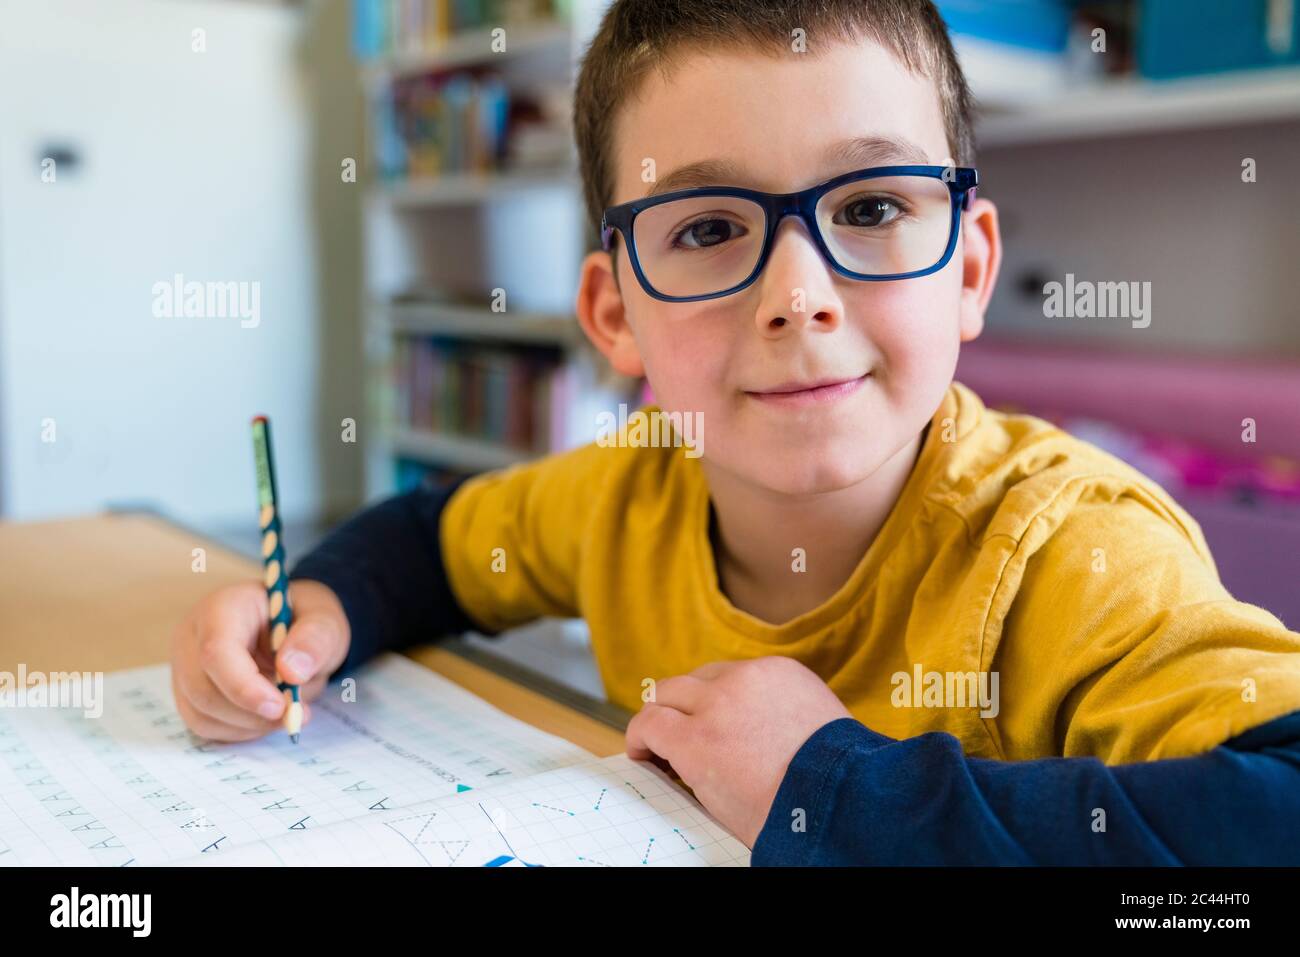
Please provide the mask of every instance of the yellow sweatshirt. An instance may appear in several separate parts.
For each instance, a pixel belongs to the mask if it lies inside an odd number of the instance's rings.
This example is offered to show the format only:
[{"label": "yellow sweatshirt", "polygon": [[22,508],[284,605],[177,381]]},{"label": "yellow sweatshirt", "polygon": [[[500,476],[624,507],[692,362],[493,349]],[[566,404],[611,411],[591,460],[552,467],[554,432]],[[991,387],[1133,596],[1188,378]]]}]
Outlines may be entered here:
[{"label": "yellow sweatshirt", "polygon": [[1018,760],[1054,756],[1092,756],[1113,764],[1193,755],[1300,707],[1300,637],[1265,610],[1234,600],[1221,583],[1199,526],[1162,488],[1126,464],[1038,418],[989,411],[973,391],[954,381],[933,418],[917,462],[892,512],[848,580],[824,604],[784,624],[769,624],[733,606],[719,587],[709,538],[710,494],[700,463],[681,448],[588,446],[471,479],[453,494],[442,516],[441,547],[452,591],[468,616],[491,633],[543,616],[583,617],[610,701],[633,711],[641,707],[643,681],[683,674],[708,661],[782,655],[798,659],[821,677],[860,722],[895,739],[941,730],[956,736],[969,756]]}]

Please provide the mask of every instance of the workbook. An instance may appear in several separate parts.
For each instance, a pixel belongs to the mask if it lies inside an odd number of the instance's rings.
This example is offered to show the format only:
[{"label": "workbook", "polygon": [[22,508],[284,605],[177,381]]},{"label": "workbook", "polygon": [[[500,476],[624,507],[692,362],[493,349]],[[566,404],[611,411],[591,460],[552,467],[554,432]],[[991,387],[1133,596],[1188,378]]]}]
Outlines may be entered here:
[{"label": "workbook", "polygon": [[352,681],[332,684],[316,702],[298,745],[279,731],[252,743],[219,743],[199,738],[186,728],[174,705],[169,665],[110,673],[93,708],[48,707],[61,699],[48,688],[29,706],[12,698],[0,702],[0,865],[139,866],[143,865],[652,866],[747,865],[750,851],[706,813],[689,793],[655,766],[619,755],[602,759],[573,744],[511,717],[449,680],[401,656],[388,654],[365,666]]}]

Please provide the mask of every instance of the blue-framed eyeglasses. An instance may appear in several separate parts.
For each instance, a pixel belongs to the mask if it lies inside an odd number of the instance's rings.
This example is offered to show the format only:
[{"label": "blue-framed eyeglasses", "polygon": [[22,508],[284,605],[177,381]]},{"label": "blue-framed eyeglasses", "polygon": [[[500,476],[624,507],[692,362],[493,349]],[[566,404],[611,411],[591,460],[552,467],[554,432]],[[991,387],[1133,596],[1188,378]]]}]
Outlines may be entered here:
[{"label": "blue-framed eyeglasses", "polygon": [[950,260],[957,243],[962,211],[970,208],[979,179],[976,168],[915,165],[871,167],[845,174],[796,193],[775,194],[735,187],[699,187],[643,198],[605,209],[601,222],[602,249],[611,250],[616,229],[623,237],[635,275],[649,296],[668,302],[687,302],[723,297],[744,289],[755,281],[768,260],[778,226],[785,216],[796,215],[804,221],[826,261],[842,276],[863,281],[901,280],[927,275],[942,269]]}]

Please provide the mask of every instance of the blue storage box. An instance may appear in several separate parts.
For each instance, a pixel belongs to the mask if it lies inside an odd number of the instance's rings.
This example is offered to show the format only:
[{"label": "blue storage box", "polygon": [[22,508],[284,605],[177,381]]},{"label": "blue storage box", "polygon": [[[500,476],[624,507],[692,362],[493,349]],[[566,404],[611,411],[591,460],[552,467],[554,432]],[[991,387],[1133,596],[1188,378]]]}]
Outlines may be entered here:
[{"label": "blue storage box", "polygon": [[1300,64],[1300,0],[1142,0],[1138,34],[1138,70],[1148,78],[1166,78],[1277,65]]},{"label": "blue storage box", "polygon": [[934,0],[951,33],[1038,51],[1058,54],[1066,48],[1071,16],[1069,0]]}]

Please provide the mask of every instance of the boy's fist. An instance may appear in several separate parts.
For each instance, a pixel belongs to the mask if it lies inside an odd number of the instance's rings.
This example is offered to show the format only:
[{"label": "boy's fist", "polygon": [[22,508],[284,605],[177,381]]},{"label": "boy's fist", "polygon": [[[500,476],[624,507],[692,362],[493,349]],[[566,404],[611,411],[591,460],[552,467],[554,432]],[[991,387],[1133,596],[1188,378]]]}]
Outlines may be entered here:
[{"label": "boy's fist", "polygon": [[[287,696],[277,689],[276,660],[270,649],[268,596],[261,582],[252,581],[223,588],[203,598],[177,627],[172,639],[172,684],[178,710],[190,730],[205,738],[221,741],[242,741],[258,738],[281,727]],[[310,708],[304,703],[315,699],[346,656],[351,632],[341,604],[332,590],[317,581],[297,580],[288,585],[293,621],[277,659],[282,680],[300,685],[304,725],[310,720]]]}]

